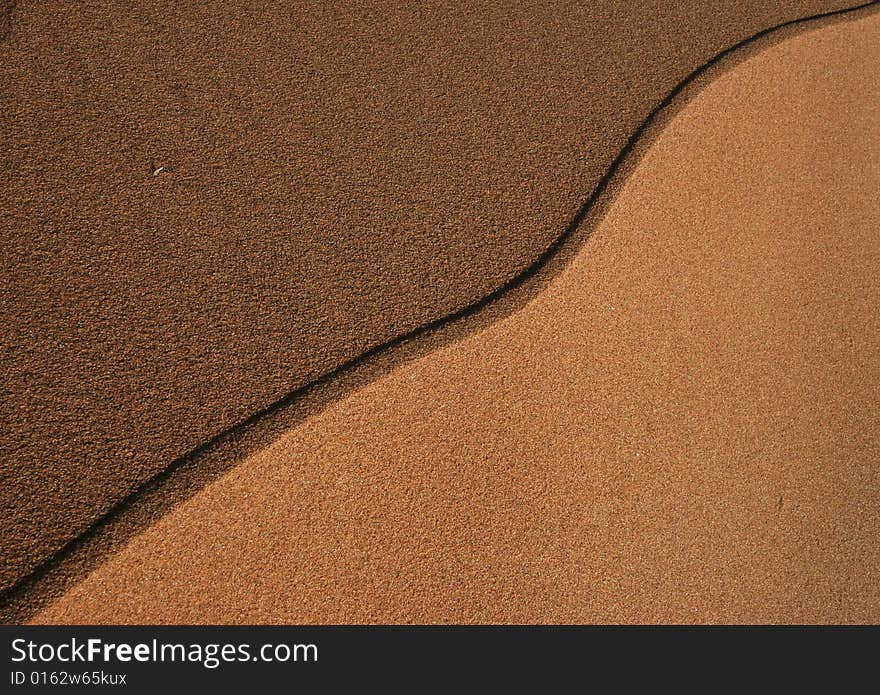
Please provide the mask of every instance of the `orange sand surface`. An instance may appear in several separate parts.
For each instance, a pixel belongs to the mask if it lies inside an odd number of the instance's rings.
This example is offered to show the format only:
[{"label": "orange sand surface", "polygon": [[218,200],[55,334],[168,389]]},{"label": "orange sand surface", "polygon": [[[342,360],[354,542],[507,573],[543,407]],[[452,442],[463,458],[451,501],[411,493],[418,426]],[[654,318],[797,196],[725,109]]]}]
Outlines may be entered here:
[{"label": "orange sand surface", "polygon": [[745,61],[711,83],[669,123],[632,173],[596,231],[566,269],[524,309],[468,338],[398,368],[306,421],[166,515],[36,617],[36,622],[757,621],[880,621],[880,200],[880,14],[800,34]]},{"label": "orange sand surface", "polygon": [[862,0],[560,0],[539,3],[375,0],[213,0],[173,3],[162,0],[0,1],[0,382],[6,387],[0,412],[0,607],[46,570],[141,491],[191,456],[341,369],[461,311],[474,311],[489,296],[516,284],[569,229],[570,224],[635,131],[670,92],[713,57],[777,25],[858,5]]}]

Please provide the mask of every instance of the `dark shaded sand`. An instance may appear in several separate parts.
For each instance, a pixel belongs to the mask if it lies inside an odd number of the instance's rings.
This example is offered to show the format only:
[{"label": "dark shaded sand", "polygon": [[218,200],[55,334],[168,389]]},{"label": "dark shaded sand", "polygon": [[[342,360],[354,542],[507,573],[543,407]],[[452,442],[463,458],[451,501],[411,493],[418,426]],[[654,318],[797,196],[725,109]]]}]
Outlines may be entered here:
[{"label": "dark shaded sand", "polygon": [[163,2],[42,3],[3,3],[0,55],[0,211],[3,397],[0,409],[0,589],[13,583],[174,459],[367,349],[472,303],[514,277],[560,235],[640,121],[689,72],[728,46],[774,24],[856,3],[832,0],[545,3],[525,10],[506,2],[437,5],[401,2],[368,4],[225,2],[172,6]]},{"label": "dark shaded sand", "polygon": [[866,18],[805,33],[759,53],[710,84],[667,125],[631,175],[590,239],[565,270],[527,308],[477,334],[401,367],[300,425],[160,520],[37,617],[37,622],[704,621],[880,621],[880,346],[880,72],[880,14]]}]

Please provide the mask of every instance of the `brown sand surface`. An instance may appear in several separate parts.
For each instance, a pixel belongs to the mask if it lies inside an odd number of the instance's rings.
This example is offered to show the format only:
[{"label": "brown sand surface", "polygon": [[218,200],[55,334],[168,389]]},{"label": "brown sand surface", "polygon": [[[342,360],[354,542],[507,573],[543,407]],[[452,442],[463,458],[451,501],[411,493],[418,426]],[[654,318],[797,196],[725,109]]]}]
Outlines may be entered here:
[{"label": "brown sand surface", "polygon": [[36,622],[688,621],[879,621],[880,617],[880,206],[880,14],[811,31],[762,51],[715,80],[671,120],[635,168],[592,236],[564,271],[523,310],[464,340],[402,366],[296,427],[154,524],[38,616]]},{"label": "brown sand surface", "polygon": [[18,580],[147,479],[205,441],[364,351],[474,302],[513,278],[559,236],[638,124],[684,76],[722,49],[779,22],[852,5],[842,0],[652,1],[548,2],[526,9],[509,2],[465,3],[118,2],[63,3],[24,0],[3,3],[0,36],[0,209],[2,345],[0,423],[0,589]]}]

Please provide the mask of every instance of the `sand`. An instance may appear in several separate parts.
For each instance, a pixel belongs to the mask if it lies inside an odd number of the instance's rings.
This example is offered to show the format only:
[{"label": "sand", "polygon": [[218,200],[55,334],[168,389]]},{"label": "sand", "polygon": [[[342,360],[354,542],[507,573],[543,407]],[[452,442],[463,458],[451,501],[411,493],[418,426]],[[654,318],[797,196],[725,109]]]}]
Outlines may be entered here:
[{"label": "sand", "polygon": [[711,82],[667,124],[637,165],[590,237],[563,271],[524,309],[480,332],[397,368],[293,429],[159,520],[36,617],[36,622],[503,622],[660,621],[877,622],[880,618],[880,315],[880,201],[880,74],[880,14],[800,34],[753,56]]},{"label": "sand", "polygon": [[467,306],[509,282],[561,235],[639,123],[682,78],[723,49],[777,23],[856,4],[839,0],[551,2],[524,11],[509,3],[347,3],[344,10],[309,2],[219,2],[172,7],[163,2],[44,3],[3,2],[0,24],[0,143],[0,234],[4,263],[0,278],[2,377],[8,395],[0,403],[0,590],[17,582],[177,458],[371,348]]}]

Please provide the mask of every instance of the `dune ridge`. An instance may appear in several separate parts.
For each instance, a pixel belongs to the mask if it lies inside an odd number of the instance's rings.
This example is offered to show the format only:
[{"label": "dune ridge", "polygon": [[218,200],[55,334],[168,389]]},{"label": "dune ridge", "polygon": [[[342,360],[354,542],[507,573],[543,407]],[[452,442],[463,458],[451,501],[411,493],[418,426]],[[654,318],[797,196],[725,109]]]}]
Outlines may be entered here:
[{"label": "dune ridge", "polygon": [[560,275],[523,309],[483,331],[402,366],[304,422],[161,519],[36,618],[36,622],[661,621],[877,622],[878,614],[878,417],[880,362],[878,200],[878,79],[875,72],[880,20],[873,16],[800,34],[749,58],[707,86],[665,126],[625,183],[587,243]]},{"label": "dune ridge", "polygon": [[[785,3],[740,3],[736,11],[649,4],[590,4],[590,16],[565,2],[525,21],[504,4],[489,4],[479,19],[444,9],[416,14],[392,7],[377,12],[369,3],[342,16],[310,6],[263,3],[206,5],[190,15],[142,4],[49,8],[37,3],[17,3],[13,29],[0,47],[6,141],[3,234],[5,266],[0,290],[11,324],[4,336],[3,376],[16,398],[4,400],[2,440],[2,584],[8,589],[47,563],[172,462],[318,377],[385,341],[477,301],[530,263],[559,232],[655,100],[714,51],[762,27],[844,3],[791,0]],[[646,62],[631,46],[653,50]],[[528,64],[510,58],[530,54]]]},{"label": "dune ridge", "polygon": [[188,498],[272,440],[334,402],[407,361],[475,332],[519,309],[566,266],[602,215],[639,156],[649,147],[654,135],[662,130],[663,123],[717,74],[748,58],[750,54],[818,23],[858,18],[859,14],[873,11],[872,3],[853,10],[832,11],[816,17],[794,20],[760,33],[719,53],[710,61],[693,72],[660,102],[630,138],[588,200],[562,236],[531,267],[507,285],[465,309],[376,348],[333,370],[308,386],[295,391],[263,411],[252,414],[247,420],[206,442],[150,478],[28,574],[0,593],[0,618],[6,622],[21,621],[95,567],[105,557],[146,526],[160,518],[177,503]]}]

